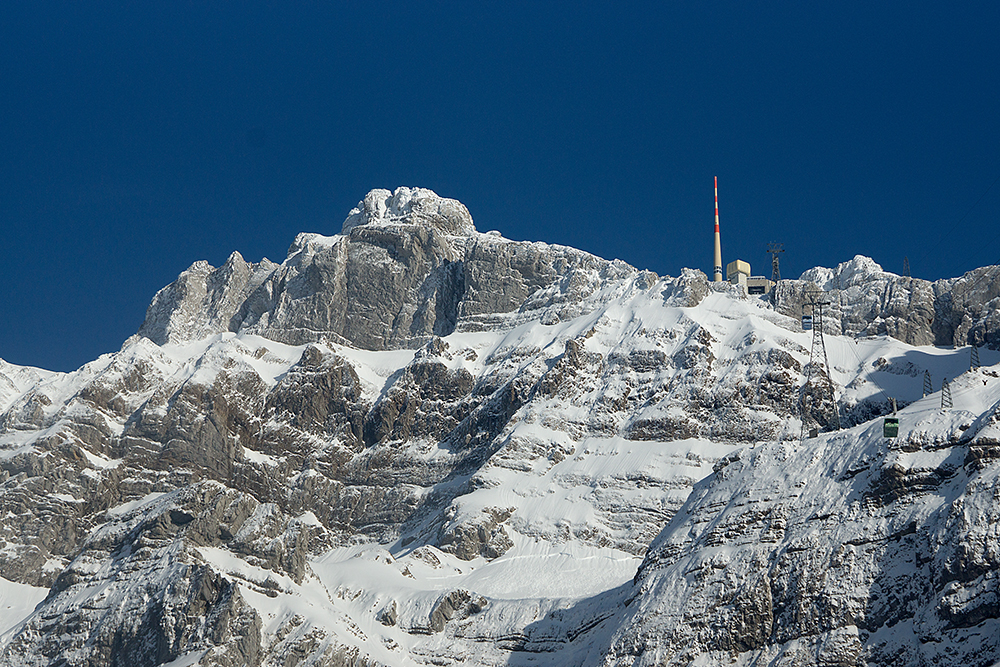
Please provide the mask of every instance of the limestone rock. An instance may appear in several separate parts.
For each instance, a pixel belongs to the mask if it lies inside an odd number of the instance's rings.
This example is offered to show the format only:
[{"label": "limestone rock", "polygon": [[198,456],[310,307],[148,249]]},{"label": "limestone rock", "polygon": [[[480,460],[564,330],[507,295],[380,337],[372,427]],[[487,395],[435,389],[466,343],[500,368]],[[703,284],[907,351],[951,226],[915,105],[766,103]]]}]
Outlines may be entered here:
[{"label": "limestone rock", "polygon": [[293,345],[330,339],[372,350],[420,346],[433,336],[447,336],[466,319],[512,312],[521,308],[578,314],[581,302],[591,296],[603,280],[639,274],[622,262],[610,262],[573,249],[537,243],[513,242],[493,235],[477,233],[467,209],[460,202],[440,197],[426,189],[399,188],[394,192],[373,189],[347,217],[339,235],[300,234],[289,250],[288,257],[279,267],[265,260],[250,266],[236,252],[219,270],[199,261],[155,297],[139,333],[159,344],[186,341],[221,332],[252,332]]},{"label": "limestone rock", "polygon": [[438,542],[442,551],[452,553],[465,560],[472,560],[478,557],[493,559],[503,555],[514,545],[502,524],[513,514],[513,508],[495,508],[488,508],[473,519],[448,525]]},{"label": "limestone rock", "polygon": [[934,282],[887,273],[871,259],[860,255],[831,269],[819,267],[805,272],[798,280],[783,280],[776,286],[772,298],[779,312],[800,318],[809,292],[818,290],[829,303],[823,310],[826,331],[852,336],[888,335],[913,345],[962,346],[972,344],[1000,347],[1000,317],[997,313],[1000,295],[1000,267],[986,267],[972,271],[960,278],[940,280]]},{"label": "limestone rock", "polygon": [[266,258],[256,264],[248,264],[238,252],[233,252],[224,265],[216,269],[204,261],[196,262],[179,276],[176,281],[158,292],[147,310],[146,317],[138,333],[160,345],[170,342],[184,342],[201,338],[212,333],[230,330],[231,320],[247,297],[278,267]]},{"label": "limestone rock", "polygon": [[[199,548],[226,544],[253,564],[301,579],[313,527],[290,524],[273,509],[215,483],[204,483],[167,495],[127,513],[117,516],[87,538],[81,551],[55,581],[45,607],[34,614],[6,647],[2,657],[5,665],[32,665],[36,656],[72,655],[77,664],[156,666],[195,651],[203,651],[202,664],[228,666],[261,664],[261,618],[244,598],[238,585],[205,562]],[[266,592],[266,583],[252,586]]]},{"label": "limestone rock", "polygon": [[458,589],[443,596],[433,608],[430,617],[430,627],[433,632],[442,632],[448,622],[460,620],[481,612],[488,606],[488,601],[481,596],[477,596],[463,589]]}]

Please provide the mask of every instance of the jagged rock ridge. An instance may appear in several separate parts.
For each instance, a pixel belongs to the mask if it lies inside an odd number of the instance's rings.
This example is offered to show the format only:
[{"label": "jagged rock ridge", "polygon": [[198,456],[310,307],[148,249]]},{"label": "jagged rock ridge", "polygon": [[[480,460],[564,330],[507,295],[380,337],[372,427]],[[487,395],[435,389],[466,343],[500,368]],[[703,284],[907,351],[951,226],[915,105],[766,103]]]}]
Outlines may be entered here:
[{"label": "jagged rock ridge", "polygon": [[512,242],[495,235],[477,233],[467,209],[457,201],[440,198],[429,190],[400,188],[394,192],[374,190],[349,214],[339,235],[300,234],[290,248],[288,258],[279,266],[265,260],[250,266],[236,253],[219,270],[199,261],[155,297],[139,333],[159,344],[192,340],[223,331],[254,333],[292,345],[331,339],[372,350],[420,346],[432,336],[446,336],[455,330],[460,320],[474,322],[476,317],[563,305],[569,315],[573,305],[593,291],[598,281],[618,279],[638,272],[620,262],[609,262],[570,248],[541,244]]},{"label": "jagged rock ridge", "polygon": [[976,269],[959,278],[930,281],[887,273],[871,259],[860,255],[831,269],[819,267],[807,271],[796,281],[780,281],[774,293],[774,301],[779,311],[792,316],[800,316],[809,291],[822,291],[830,304],[823,309],[828,331],[849,336],[888,335],[913,345],[962,346],[972,344],[1000,348],[1000,267],[993,266]]}]

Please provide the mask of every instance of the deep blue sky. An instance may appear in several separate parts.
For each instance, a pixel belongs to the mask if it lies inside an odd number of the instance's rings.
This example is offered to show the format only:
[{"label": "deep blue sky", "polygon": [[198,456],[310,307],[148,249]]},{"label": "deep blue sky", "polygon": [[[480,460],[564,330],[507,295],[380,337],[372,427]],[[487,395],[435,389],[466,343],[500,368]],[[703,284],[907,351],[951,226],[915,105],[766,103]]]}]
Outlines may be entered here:
[{"label": "deep blue sky", "polygon": [[0,14],[0,358],[65,371],[112,350],[137,329],[152,295],[196,259],[219,265],[235,249],[249,260],[282,260],[297,231],[337,232],[349,209],[373,187],[422,186],[465,202],[481,231],[497,229],[510,238],[557,242],[675,276],[685,265],[711,271],[712,177],[719,176],[724,263],[739,256],[769,274],[766,242],[784,242],[783,277],[865,253],[896,273],[908,255],[914,275],[934,280],[1000,261],[1000,183],[988,190],[1000,172],[1000,3],[764,3],[597,3],[54,2],[5,3]]}]

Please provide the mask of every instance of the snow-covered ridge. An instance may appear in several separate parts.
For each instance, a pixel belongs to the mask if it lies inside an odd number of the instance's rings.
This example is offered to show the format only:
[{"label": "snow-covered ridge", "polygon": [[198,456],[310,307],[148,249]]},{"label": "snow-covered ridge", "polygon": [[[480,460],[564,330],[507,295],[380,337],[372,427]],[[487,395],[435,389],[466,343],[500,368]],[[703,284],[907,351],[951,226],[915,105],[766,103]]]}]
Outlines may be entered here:
[{"label": "snow-covered ridge", "polygon": [[[222,332],[253,333],[294,345],[331,340],[367,349],[417,348],[431,338],[473,326],[499,327],[521,320],[517,314],[547,308],[551,317],[573,317],[591,306],[585,303],[591,294],[615,281],[641,277],[649,285],[658,277],[618,261],[610,262],[564,246],[512,241],[493,233],[478,233],[465,206],[421,188],[371,191],[348,215],[339,234],[300,233],[280,266],[265,259],[253,265],[235,253],[219,269],[198,261],[154,297],[139,333],[158,343],[191,340]],[[1000,267],[985,267],[960,278],[931,282],[887,273],[871,259],[860,255],[831,269],[818,267],[777,285],[773,300],[779,313],[800,318],[809,292],[821,288],[832,302],[825,312],[825,325],[830,332],[856,336],[885,334],[915,345],[964,345],[970,342],[1000,346]],[[708,291],[707,281],[699,271],[676,279],[676,286],[692,304]]]},{"label": "snow-covered ridge", "polygon": [[816,267],[808,270],[801,275],[799,280],[814,283],[820,290],[827,291],[835,289],[846,289],[853,286],[863,284],[884,274],[894,276],[896,274],[887,274],[880,265],[870,258],[857,254],[852,260],[838,264],[837,268]]},{"label": "snow-covered ridge", "polygon": [[40,382],[58,375],[54,372],[32,367],[13,365],[0,358],[0,414],[6,410],[14,400],[26,391]]}]

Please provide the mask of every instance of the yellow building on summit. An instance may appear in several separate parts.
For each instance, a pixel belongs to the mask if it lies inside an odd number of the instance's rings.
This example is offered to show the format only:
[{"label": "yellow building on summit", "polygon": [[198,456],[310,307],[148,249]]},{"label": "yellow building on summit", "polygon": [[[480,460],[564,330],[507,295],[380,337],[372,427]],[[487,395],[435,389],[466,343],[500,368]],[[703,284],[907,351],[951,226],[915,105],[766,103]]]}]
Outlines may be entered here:
[{"label": "yellow building on summit", "polygon": [[774,286],[774,282],[764,276],[752,276],[750,264],[742,260],[736,260],[727,264],[727,278],[730,283],[736,285],[742,285],[748,294],[753,295],[767,294]]}]

